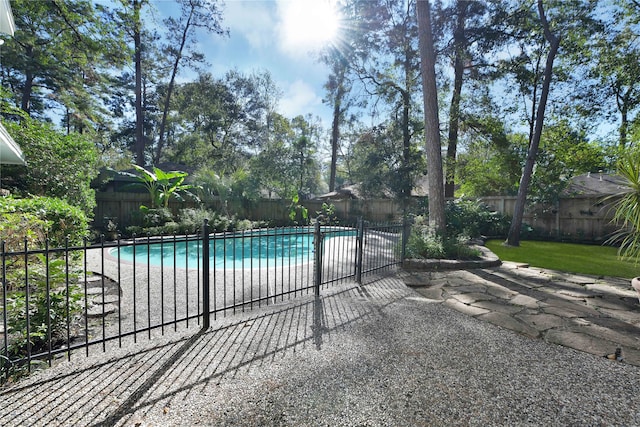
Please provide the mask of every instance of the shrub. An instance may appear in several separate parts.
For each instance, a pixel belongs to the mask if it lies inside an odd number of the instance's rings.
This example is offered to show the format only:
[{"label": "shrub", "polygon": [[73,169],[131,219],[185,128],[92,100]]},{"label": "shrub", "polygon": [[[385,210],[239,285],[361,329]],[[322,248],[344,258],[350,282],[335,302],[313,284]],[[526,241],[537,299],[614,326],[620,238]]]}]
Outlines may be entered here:
[{"label": "shrub", "polygon": [[320,211],[316,211],[317,221],[322,225],[339,225],[339,220],[336,213],[336,208],[334,204],[323,203]]},{"label": "shrub", "polygon": [[148,208],[144,206],[141,206],[139,212],[141,225],[146,228],[149,227],[156,227],[165,225],[165,224],[173,221],[173,214],[169,208]]},{"label": "shrub", "polygon": [[65,200],[71,205],[79,207],[87,217],[92,217],[95,205],[95,192],[90,186],[91,181],[98,175],[98,152],[93,142],[85,135],[75,133],[65,134],[56,130],[52,125],[22,116],[20,122],[4,122],[6,128],[22,149],[27,160],[27,166],[3,165],[3,187],[11,189],[15,194],[55,197]]},{"label": "shrub", "polygon": [[[88,237],[88,219],[82,210],[61,199],[45,197],[34,197],[27,199],[0,198],[0,213],[2,220],[0,224],[0,239],[10,242],[12,249],[17,249],[15,245],[27,238],[28,242],[40,248],[44,248],[44,238],[49,237],[50,247],[64,247],[67,235],[71,245],[82,244],[83,238]],[[17,248],[24,249],[23,244]]]},{"label": "shrub", "polygon": [[218,215],[214,212],[203,208],[198,209],[188,208],[180,211],[179,218],[180,232],[184,234],[192,234],[201,230],[203,223],[205,219],[211,220],[211,218],[214,218]]},{"label": "shrub", "polygon": [[406,256],[410,258],[456,259],[476,259],[480,257],[480,251],[469,246],[467,237],[462,235],[456,236],[449,236],[445,238],[434,233],[429,229],[424,217],[417,217],[406,245]]},{"label": "shrub", "polygon": [[447,236],[466,236],[473,238],[484,236],[506,236],[508,232],[510,224],[510,219],[506,216],[498,212],[492,210],[485,204],[478,200],[460,199],[457,199],[446,202],[445,210]]},{"label": "shrub", "polygon": [[[77,280],[78,275],[70,265],[67,269],[67,262],[63,259],[49,259],[48,264],[44,255],[39,254],[30,258],[28,274],[30,290],[29,295],[29,308],[27,317],[27,301],[24,286],[19,289],[8,293],[6,311],[8,344],[6,355],[3,348],[0,360],[0,369],[5,368],[6,360],[25,357],[29,345],[32,355],[47,350],[49,341],[54,348],[64,342],[67,327],[82,310],[80,302],[82,295],[79,285],[72,285],[66,286],[68,273],[69,281]],[[15,270],[16,283],[25,283],[24,270]],[[19,367],[13,366],[13,375],[19,374]],[[27,319],[28,317],[30,328],[27,336]]]}]

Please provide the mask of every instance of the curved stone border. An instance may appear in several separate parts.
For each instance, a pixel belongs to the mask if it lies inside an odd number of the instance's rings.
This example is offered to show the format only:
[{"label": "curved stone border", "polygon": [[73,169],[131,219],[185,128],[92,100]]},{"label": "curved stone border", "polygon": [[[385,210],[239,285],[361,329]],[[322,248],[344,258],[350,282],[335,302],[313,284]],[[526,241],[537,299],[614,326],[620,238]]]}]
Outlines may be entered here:
[{"label": "curved stone border", "polygon": [[406,259],[403,263],[403,268],[408,271],[426,271],[449,270],[460,270],[480,268],[488,268],[500,266],[503,262],[490,250],[486,246],[474,245],[473,248],[480,250],[482,254],[480,260],[463,260],[441,259]]}]

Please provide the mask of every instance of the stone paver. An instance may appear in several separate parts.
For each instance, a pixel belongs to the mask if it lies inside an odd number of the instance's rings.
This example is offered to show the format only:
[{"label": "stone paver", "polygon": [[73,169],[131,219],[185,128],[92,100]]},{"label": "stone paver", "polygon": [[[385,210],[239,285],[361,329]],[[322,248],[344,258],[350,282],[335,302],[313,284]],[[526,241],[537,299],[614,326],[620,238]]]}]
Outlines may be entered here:
[{"label": "stone paver", "polygon": [[524,322],[519,321],[518,319],[511,315],[499,312],[491,312],[478,316],[479,319],[487,321],[501,327],[509,329],[530,337],[537,338],[540,336],[540,332],[532,326]]},{"label": "stone paver", "polygon": [[453,270],[445,272],[446,279],[438,275],[437,286],[431,286],[430,279],[437,277],[429,272],[412,273],[411,286],[426,298],[442,302],[459,311],[518,333],[582,351],[603,356],[615,352],[616,348],[621,348],[624,363],[640,366],[640,305],[638,298],[629,281],[625,279],[579,275],[541,269],[513,263],[504,263],[500,266],[457,271]]},{"label": "stone paver", "polygon": [[445,299],[444,303],[450,307],[454,309],[463,313],[468,314],[472,316],[476,316],[490,313],[490,310],[465,304],[452,298],[448,299]]}]

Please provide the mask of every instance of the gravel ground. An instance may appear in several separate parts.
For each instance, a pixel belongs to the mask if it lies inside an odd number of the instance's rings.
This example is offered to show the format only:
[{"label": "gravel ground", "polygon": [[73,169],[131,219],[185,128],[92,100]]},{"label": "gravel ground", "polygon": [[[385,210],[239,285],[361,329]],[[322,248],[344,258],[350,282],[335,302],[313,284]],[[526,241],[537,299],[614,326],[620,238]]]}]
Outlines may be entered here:
[{"label": "gravel ground", "polygon": [[217,321],[205,332],[185,331],[85,358],[81,357],[38,373],[0,391],[0,425],[135,425],[174,426],[209,425],[373,426],[414,425],[640,425],[640,368],[521,336],[460,313],[417,294],[396,277],[388,275],[360,287],[348,283],[324,292],[320,299],[309,296]]}]

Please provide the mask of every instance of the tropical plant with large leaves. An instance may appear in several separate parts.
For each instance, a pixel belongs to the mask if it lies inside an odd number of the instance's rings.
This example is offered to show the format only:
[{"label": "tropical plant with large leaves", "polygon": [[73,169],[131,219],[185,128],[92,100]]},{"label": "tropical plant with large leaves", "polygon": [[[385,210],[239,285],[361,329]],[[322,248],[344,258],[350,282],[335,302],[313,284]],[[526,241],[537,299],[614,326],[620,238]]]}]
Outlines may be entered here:
[{"label": "tropical plant with large leaves", "polygon": [[614,198],[617,200],[612,204],[615,211],[612,220],[618,227],[617,231],[613,233],[606,243],[619,245],[619,255],[623,258],[640,260],[640,150],[634,149],[625,151],[619,158],[617,165],[617,172],[621,179],[624,186],[623,191],[606,199],[610,200]]},{"label": "tropical plant with large leaves", "polygon": [[164,171],[154,166],[152,172],[140,166],[134,164],[135,173],[127,172],[121,172],[121,174],[127,176],[135,178],[137,182],[131,184],[137,186],[143,186],[148,192],[151,198],[151,209],[162,207],[167,209],[170,198],[174,198],[183,202],[183,194],[188,196],[199,202],[199,197],[190,191],[199,188],[193,185],[184,183],[188,173],[181,171]]}]

